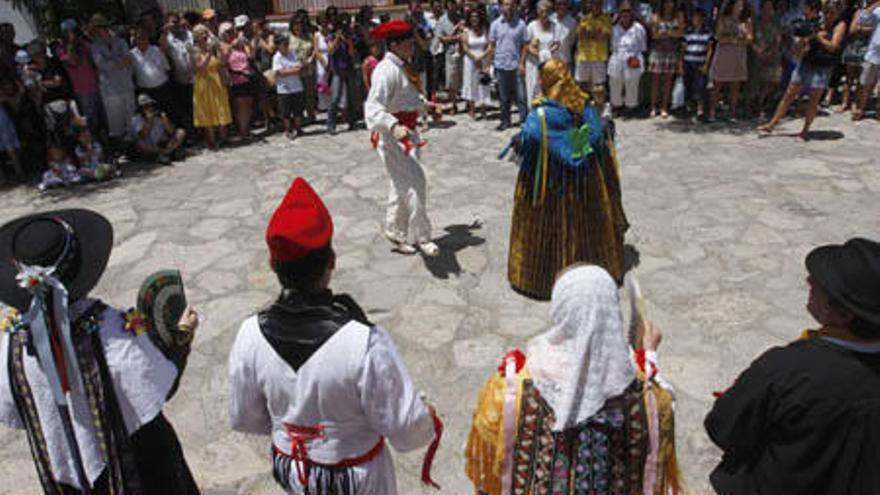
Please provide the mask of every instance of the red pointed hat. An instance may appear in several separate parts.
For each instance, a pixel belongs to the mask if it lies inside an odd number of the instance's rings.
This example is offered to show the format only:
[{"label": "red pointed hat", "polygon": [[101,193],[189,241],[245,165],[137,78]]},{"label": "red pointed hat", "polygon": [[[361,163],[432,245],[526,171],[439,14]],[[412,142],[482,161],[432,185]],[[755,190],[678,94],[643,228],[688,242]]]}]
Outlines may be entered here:
[{"label": "red pointed hat", "polygon": [[333,231],[333,221],[325,205],[306,180],[299,177],[294,181],[283,200],[274,213],[269,223],[266,233],[266,241],[268,245],[272,262],[287,262],[299,259],[311,252],[325,247],[331,242]]},{"label": "red pointed hat", "polygon": [[381,24],[377,27],[370,31],[370,36],[376,40],[397,40],[406,38],[413,34],[413,26],[404,20],[394,19]]}]

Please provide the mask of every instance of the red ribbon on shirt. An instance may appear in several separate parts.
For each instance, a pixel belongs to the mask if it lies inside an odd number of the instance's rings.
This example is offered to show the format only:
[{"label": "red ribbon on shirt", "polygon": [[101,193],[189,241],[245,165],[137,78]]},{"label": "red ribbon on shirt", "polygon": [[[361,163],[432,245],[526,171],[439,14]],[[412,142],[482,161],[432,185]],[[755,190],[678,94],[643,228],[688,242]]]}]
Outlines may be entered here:
[{"label": "red ribbon on shirt", "polygon": [[302,487],[308,487],[309,465],[308,451],[306,443],[313,440],[324,438],[324,431],[322,425],[312,426],[303,426],[287,423],[283,424],[291,440],[291,452],[289,456],[293,461],[297,474],[298,481]]},{"label": "red ribbon on shirt", "polygon": [[[414,131],[417,129],[419,113],[414,111],[403,111],[392,114],[398,120],[398,124],[402,125]],[[409,155],[414,148],[422,148],[427,144],[427,140],[421,140],[418,144],[414,146],[409,136],[399,141],[405,153]],[[371,134],[370,141],[374,149],[378,146],[379,138],[379,133],[374,131]]]},{"label": "red ribbon on shirt", "polygon": [[433,411],[434,434],[434,438],[429,446],[423,461],[422,467],[421,478],[422,483],[439,490],[441,486],[432,479],[431,474],[432,465],[442,437],[444,428],[444,424],[437,414]]}]

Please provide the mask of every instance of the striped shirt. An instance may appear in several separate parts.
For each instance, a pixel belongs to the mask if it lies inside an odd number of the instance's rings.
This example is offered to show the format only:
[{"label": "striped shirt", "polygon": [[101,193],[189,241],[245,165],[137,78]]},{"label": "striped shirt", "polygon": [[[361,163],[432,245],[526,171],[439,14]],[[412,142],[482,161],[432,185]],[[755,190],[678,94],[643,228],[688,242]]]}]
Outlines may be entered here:
[{"label": "striped shirt", "polygon": [[684,37],[684,62],[689,63],[702,64],[706,62],[708,49],[713,37],[712,33],[705,28],[695,32],[691,27]]}]

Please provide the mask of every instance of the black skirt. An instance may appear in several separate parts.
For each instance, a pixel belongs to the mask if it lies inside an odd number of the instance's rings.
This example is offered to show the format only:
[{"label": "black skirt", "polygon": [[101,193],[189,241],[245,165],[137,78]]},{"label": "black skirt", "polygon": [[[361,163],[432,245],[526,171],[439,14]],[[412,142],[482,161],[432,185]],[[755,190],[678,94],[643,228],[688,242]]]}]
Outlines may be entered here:
[{"label": "black skirt", "polygon": [[[199,495],[199,490],[184,457],[182,449],[175,431],[161,412],[155,419],[140,428],[131,436],[131,440],[142,489],[136,495],[162,494],[167,495]],[[107,470],[105,470],[95,482],[91,492],[95,495],[110,495]],[[63,495],[76,495],[82,493],[77,488],[61,484]]]}]

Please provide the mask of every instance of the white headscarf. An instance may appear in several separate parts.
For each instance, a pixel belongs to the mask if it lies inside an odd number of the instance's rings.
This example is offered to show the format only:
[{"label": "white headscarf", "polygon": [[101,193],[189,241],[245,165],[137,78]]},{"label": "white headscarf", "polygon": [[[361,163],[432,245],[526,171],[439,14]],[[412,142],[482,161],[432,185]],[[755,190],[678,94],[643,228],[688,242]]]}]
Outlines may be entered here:
[{"label": "white headscarf", "polygon": [[617,287],[610,275],[600,267],[584,265],[567,271],[555,284],[551,299],[551,318],[553,327],[549,331],[534,338],[528,344],[528,364],[538,391],[554,410],[556,421],[553,431],[561,431],[582,422],[600,410],[608,399],[622,394],[634,379],[635,375],[624,333]]}]

